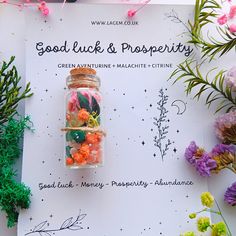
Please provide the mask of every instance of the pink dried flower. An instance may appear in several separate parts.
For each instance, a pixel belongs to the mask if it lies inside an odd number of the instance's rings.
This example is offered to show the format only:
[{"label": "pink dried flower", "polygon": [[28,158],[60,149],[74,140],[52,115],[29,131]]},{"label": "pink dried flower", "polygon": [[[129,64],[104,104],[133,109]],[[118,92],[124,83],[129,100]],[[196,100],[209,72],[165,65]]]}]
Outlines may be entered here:
[{"label": "pink dried flower", "polygon": [[236,15],[236,5],[232,5],[230,8],[229,17],[231,19],[235,17]]},{"label": "pink dried flower", "polygon": [[47,16],[49,14],[49,10],[46,6],[42,11],[43,15]]},{"label": "pink dried flower", "polygon": [[226,14],[225,14],[221,16],[217,19],[217,22],[221,25],[223,25],[227,23],[228,19]]},{"label": "pink dried flower", "polygon": [[135,16],[136,12],[137,11],[132,9],[130,10],[129,10],[127,14],[129,18],[133,18],[131,17]]},{"label": "pink dried flower", "polygon": [[236,91],[236,66],[235,66],[231,68],[226,75],[225,81],[227,86],[233,89],[233,91]]},{"label": "pink dried flower", "polygon": [[229,144],[236,144],[236,111],[231,111],[231,112],[224,114],[218,117],[215,122],[215,130],[216,134],[220,140],[224,143]]},{"label": "pink dried flower", "polygon": [[77,93],[74,91],[73,91],[69,100],[68,104],[68,108],[69,112],[75,112],[75,111],[77,108],[78,102],[77,97]]},{"label": "pink dried flower", "polygon": [[47,16],[49,14],[49,10],[47,6],[45,1],[40,2],[40,5],[38,7],[38,8],[41,12],[43,15]]},{"label": "pink dried flower", "polygon": [[229,27],[229,31],[232,33],[236,33],[236,24],[231,24]]}]

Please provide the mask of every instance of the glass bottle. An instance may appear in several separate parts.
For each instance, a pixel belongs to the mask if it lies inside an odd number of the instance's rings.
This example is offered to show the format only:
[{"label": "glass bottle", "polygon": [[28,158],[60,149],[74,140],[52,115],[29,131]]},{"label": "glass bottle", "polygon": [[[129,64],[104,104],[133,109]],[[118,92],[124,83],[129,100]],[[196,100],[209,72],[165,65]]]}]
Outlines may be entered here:
[{"label": "glass bottle", "polygon": [[65,138],[66,142],[65,149],[65,163],[68,168],[80,168],[97,167],[103,165],[103,143],[104,133],[101,128],[100,123],[101,109],[101,94],[99,90],[100,84],[100,80],[94,69],[88,68],[75,68],[70,71],[70,76],[67,77],[67,86],[69,90],[66,96],[66,110],[65,114],[66,126],[63,130],[66,132]]}]

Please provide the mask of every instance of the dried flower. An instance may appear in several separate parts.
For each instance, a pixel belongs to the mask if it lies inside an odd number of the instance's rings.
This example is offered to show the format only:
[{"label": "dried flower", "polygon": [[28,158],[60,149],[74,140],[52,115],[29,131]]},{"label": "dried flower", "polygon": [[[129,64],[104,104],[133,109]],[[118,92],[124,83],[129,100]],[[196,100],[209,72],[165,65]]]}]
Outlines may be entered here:
[{"label": "dried flower", "polygon": [[182,236],[195,236],[195,233],[192,231],[188,232],[187,232],[183,234],[180,235]]},{"label": "dried flower", "polygon": [[189,218],[192,219],[196,218],[196,213],[191,213],[190,215],[189,213]]},{"label": "dried flower", "polygon": [[229,18],[232,19],[236,16],[236,5],[233,5],[230,7]]},{"label": "dried flower", "polygon": [[229,31],[232,33],[236,33],[236,24],[231,24],[229,27]]},{"label": "dried flower", "polygon": [[201,195],[201,199],[202,205],[207,207],[210,208],[212,207],[214,203],[214,199],[213,195],[209,192],[203,192]]},{"label": "dried flower", "polygon": [[218,117],[215,122],[215,128],[216,134],[220,140],[224,143],[229,144],[236,144],[236,111],[232,111],[230,112],[225,114]]},{"label": "dried flower", "polygon": [[212,234],[210,235],[215,236],[226,236],[227,234],[227,228],[224,222],[219,222],[217,223],[212,226]]},{"label": "dried flower", "polygon": [[203,148],[199,148],[193,140],[185,151],[185,157],[188,162],[193,165],[201,176],[210,176],[211,170],[212,170],[217,167],[216,161],[211,158],[205,151]]},{"label": "dried flower", "polygon": [[133,18],[131,17],[135,16],[136,12],[137,11],[132,9],[130,10],[129,10],[127,14],[129,18]]},{"label": "dried flower", "polygon": [[204,154],[201,158],[196,161],[196,169],[201,176],[205,177],[209,177],[211,175],[211,171],[217,167],[217,164],[215,160],[211,158],[208,154]]},{"label": "dried flower", "polygon": [[234,183],[233,183],[231,187],[229,187],[225,193],[224,198],[225,202],[226,202],[231,205],[234,206],[236,205],[236,182]]},{"label": "dried flower", "polygon": [[74,112],[76,110],[78,101],[77,100],[77,94],[74,90],[71,94],[71,96],[68,103],[68,109],[70,112]]},{"label": "dried flower", "polygon": [[226,14],[225,14],[221,16],[217,19],[217,22],[220,24],[218,25],[223,25],[227,23],[228,19]]},{"label": "dried flower", "polygon": [[236,148],[232,145],[222,144],[217,144],[213,149],[209,155],[216,161],[217,165],[216,169],[213,171],[217,173],[221,170],[225,168],[234,163],[235,155]]},{"label": "dried flower", "polygon": [[209,217],[200,217],[197,221],[197,226],[199,231],[202,232],[206,232],[208,228],[210,225],[210,221]]},{"label": "dried flower", "polygon": [[187,149],[186,147],[185,153],[185,157],[187,161],[191,164],[195,165],[197,159],[201,158],[205,152],[205,150],[201,148],[200,148],[196,145],[195,141],[192,141],[188,147]]},{"label": "dried flower", "polygon": [[236,91],[236,66],[233,67],[227,72],[225,80],[227,86],[231,88],[235,91]]},{"label": "dried flower", "polygon": [[86,122],[88,121],[90,116],[89,112],[85,109],[83,108],[84,109],[80,109],[78,113],[78,120]]}]

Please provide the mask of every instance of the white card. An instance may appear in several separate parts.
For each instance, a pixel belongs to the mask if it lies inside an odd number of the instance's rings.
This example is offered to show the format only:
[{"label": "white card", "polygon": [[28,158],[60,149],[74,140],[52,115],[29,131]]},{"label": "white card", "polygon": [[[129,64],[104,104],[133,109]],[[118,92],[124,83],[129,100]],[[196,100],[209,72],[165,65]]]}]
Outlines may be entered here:
[{"label": "white card", "polygon": [[[199,143],[203,142],[202,131],[197,124],[208,118],[206,109],[202,105],[186,97],[184,93],[184,85],[180,82],[174,85],[168,79],[177,64],[183,61],[193,49],[187,44],[185,23],[193,15],[193,6],[155,5],[148,5],[132,19],[127,19],[128,5],[96,5],[68,4],[61,10],[61,4],[51,4],[50,8],[53,13],[46,19],[29,12],[26,17],[27,26],[26,41],[26,80],[30,81],[34,96],[26,101],[26,114],[30,115],[35,131],[25,133],[22,179],[32,190],[32,203],[30,209],[21,211],[18,227],[18,235],[47,236],[71,236],[75,235],[90,236],[134,236],[141,235],[150,236],[159,235],[172,236],[195,227],[195,222],[188,221],[188,214],[201,207],[199,200],[200,193],[207,190],[207,183],[194,172],[184,159],[184,150],[193,139]],[[102,123],[107,133],[105,145],[105,164],[103,168],[71,170],[64,167],[64,135],[60,129],[64,127],[64,116],[66,77],[72,67],[87,65],[94,67],[101,80],[101,91],[103,95],[103,113]],[[155,146],[154,137],[160,134],[154,122],[154,117],[160,118],[160,109],[167,112],[159,126],[167,131],[160,143],[161,147]],[[79,45],[88,52],[81,52]],[[164,99],[166,103],[161,105]]]}]

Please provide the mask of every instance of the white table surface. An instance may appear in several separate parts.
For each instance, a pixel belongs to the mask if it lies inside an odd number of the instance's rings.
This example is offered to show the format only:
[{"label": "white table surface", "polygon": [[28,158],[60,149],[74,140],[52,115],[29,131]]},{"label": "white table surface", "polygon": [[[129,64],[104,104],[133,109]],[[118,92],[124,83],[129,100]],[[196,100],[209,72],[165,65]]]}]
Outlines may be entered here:
[{"label": "white table surface", "polygon": [[[23,79],[25,74],[24,41],[24,13],[20,11],[14,6],[4,6],[0,5],[0,27],[1,31],[0,38],[0,59],[2,62],[2,59],[8,60],[12,54],[16,56],[15,64],[17,67],[19,72],[22,76]],[[212,192],[220,204],[225,216],[228,221],[232,231],[233,235],[236,235],[236,207],[231,207],[226,205],[223,201],[223,194],[225,191],[226,187],[236,181],[236,176],[228,171],[224,171],[218,175],[216,175],[209,180],[210,191]],[[6,226],[6,219],[4,214],[0,213],[0,236],[16,236],[16,227],[9,229]],[[154,4],[158,3],[165,4],[165,3],[182,4],[191,4],[195,2],[195,0],[153,0],[150,2]],[[124,0],[81,0],[78,2],[72,4],[89,3],[117,3],[128,2]],[[24,111],[24,107],[22,103],[19,108],[20,112],[23,113]],[[20,170],[21,168],[21,160],[17,165],[17,169]],[[232,58],[235,57],[235,51],[233,55],[232,53]],[[129,2],[139,2],[134,0],[133,0]],[[179,234],[176,232],[176,236]],[[20,179],[20,176],[17,177]]]}]

